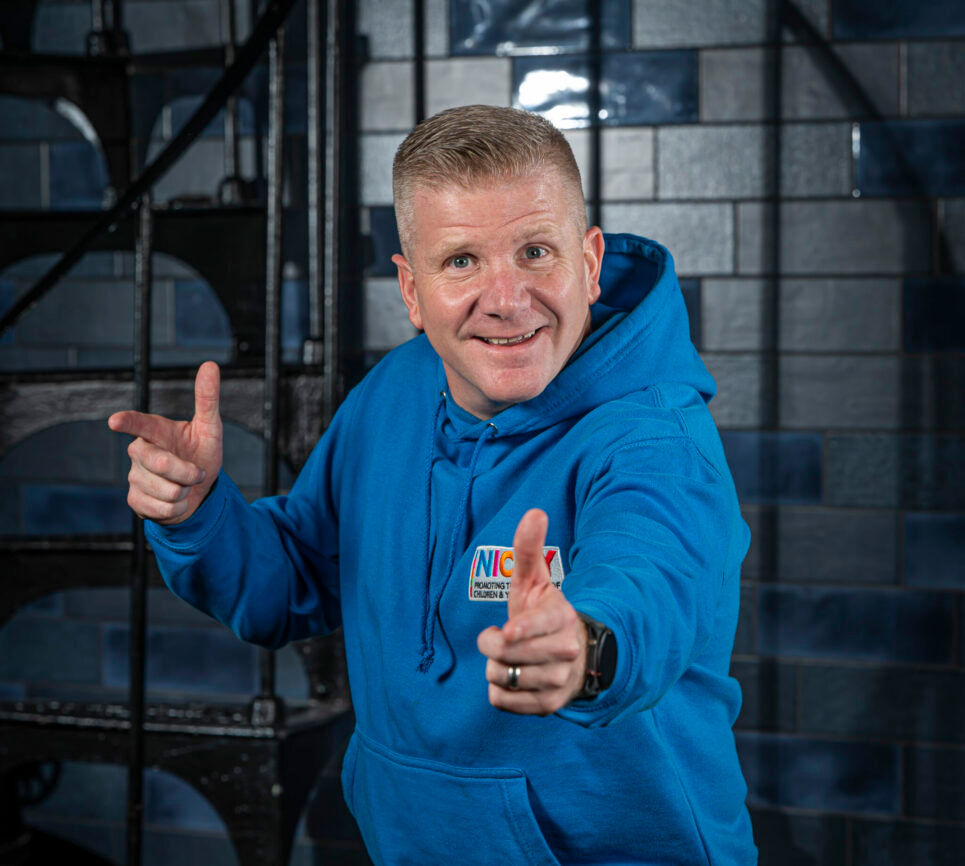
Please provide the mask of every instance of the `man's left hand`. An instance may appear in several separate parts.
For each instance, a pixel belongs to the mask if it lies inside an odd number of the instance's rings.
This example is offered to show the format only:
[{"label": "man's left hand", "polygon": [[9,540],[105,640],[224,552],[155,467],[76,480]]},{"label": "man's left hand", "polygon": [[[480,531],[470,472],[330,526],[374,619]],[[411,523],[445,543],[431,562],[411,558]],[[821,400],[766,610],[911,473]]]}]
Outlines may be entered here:
[{"label": "man's left hand", "polygon": [[[552,583],[543,550],[548,522],[547,514],[538,508],[526,512],[517,527],[514,539],[514,563],[508,605],[508,620],[501,629],[493,626],[481,632],[477,639],[478,648],[488,659],[486,667],[490,703],[497,708],[521,714],[549,715],[568,704],[582,688],[585,676],[587,635],[585,627],[573,607]],[[511,689],[511,668],[518,668],[516,687]]]}]

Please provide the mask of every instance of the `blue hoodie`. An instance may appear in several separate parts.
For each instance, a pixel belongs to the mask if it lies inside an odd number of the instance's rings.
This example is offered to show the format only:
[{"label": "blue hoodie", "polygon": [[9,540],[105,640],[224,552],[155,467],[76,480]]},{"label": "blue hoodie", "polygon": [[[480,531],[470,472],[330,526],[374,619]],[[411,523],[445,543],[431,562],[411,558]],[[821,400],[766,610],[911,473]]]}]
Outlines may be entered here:
[{"label": "blue hoodie", "polygon": [[[600,299],[592,308],[593,330],[545,392],[484,422],[451,401],[441,362],[423,335],[392,351],[348,397],[288,494],[248,504],[224,473],[201,508],[184,524],[147,530],[162,572],[173,592],[222,621],[242,639],[273,647],[343,626],[357,725],[341,773],[344,795],[377,864],[749,864],[757,861],[732,730],[740,705],[740,688],[728,673],[739,608],[739,571],[749,540],[717,432],[706,405],[716,388],[689,339],[686,312],[669,253],[655,242],[628,235],[607,236]],[[539,506],[550,516],[547,540],[565,596],[576,608],[612,628],[619,650],[615,682],[595,700],[571,704],[548,718],[503,713],[488,704],[484,659],[475,645],[479,632],[507,618],[499,564],[524,511]]]}]

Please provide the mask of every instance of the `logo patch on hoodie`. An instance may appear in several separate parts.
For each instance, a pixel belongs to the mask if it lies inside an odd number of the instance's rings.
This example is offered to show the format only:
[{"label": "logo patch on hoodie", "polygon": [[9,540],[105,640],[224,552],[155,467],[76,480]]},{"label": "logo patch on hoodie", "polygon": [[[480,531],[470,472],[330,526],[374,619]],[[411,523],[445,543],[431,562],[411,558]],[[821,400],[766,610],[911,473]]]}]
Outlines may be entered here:
[{"label": "logo patch on hoodie", "polygon": [[[514,564],[513,548],[506,548],[495,546],[478,546],[472,561],[469,579],[469,599],[473,601],[489,601],[498,602],[508,600],[510,585]],[[544,547],[544,558],[550,570],[550,580],[559,589],[565,576],[563,571],[559,547]]]}]

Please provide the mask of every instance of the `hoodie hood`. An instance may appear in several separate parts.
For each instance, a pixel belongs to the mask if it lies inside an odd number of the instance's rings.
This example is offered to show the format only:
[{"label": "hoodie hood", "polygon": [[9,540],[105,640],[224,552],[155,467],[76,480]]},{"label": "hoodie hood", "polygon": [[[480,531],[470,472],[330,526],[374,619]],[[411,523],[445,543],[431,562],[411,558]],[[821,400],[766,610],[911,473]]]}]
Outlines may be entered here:
[{"label": "hoodie hood", "polygon": [[[690,339],[688,316],[670,252],[655,241],[629,234],[607,234],[600,282],[601,296],[591,308],[592,330],[557,377],[536,398],[507,408],[489,420],[504,434],[529,432],[544,429],[562,420],[585,414],[599,405],[659,383],[687,384],[699,392],[706,403],[716,394],[716,386]],[[476,438],[485,430],[488,422],[480,421],[460,430],[461,437]],[[448,390],[441,361],[437,364],[440,388]]]}]

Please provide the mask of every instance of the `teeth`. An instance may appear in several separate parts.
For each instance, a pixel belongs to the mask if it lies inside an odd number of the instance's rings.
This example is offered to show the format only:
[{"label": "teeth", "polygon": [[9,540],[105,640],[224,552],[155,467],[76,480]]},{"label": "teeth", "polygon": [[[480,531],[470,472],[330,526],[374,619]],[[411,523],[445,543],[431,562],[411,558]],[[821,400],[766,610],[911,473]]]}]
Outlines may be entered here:
[{"label": "teeth", "polygon": [[512,338],[481,338],[486,342],[493,345],[509,345],[521,343],[535,335],[536,329],[526,334]]}]

